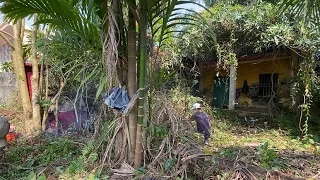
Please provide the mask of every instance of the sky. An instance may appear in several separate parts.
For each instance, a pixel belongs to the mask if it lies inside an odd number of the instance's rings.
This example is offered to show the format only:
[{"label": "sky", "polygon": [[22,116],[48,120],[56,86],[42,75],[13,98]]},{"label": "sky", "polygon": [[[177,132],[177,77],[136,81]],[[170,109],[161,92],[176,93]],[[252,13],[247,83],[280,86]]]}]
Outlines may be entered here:
[{"label": "sky", "polygon": [[[185,4],[178,7],[181,7],[187,9],[192,9],[196,11],[201,11],[202,9],[203,8],[197,5],[193,4],[189,3],[191,4]],[[201,4],[203,4],[202,2]]]},{"label": "sky", "polygon": [[[203,8],[194,4],[190,3],[190,4],[179,5],[178,7],[179,7],[187,9],[191,9],[197,11],[201,11],[202,9]],[[29,19],[31,20],[26,19],[26,28],[31,29],[33,23],[33,19]],[[0,24],[3,23],[4,18],[3,14],[0,14]]]}]

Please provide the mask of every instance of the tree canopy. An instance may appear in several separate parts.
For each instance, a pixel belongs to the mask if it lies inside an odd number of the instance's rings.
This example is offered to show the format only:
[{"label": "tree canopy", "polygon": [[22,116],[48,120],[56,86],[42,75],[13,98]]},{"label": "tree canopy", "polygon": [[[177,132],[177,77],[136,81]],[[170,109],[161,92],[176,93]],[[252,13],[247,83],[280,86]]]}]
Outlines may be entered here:
[{"label": "tree canopy", "polygon": [[222,2],[215,3],[210,9],[211,13],[206,12],[202,12],[202,14],[209,24],[209,28],[213,29],[216,36],[216,40],[208,38],[208,29],[198,28],[197,26],[187,27],[189,33],[181,33],[176,43],[180,46],[177,50],[183,56],[189,59],[208,60],[213,60],[216,56],[217,46],[231,48],[233,52],[240,56],[263,52],[285,47],[303,50],[307,50],[311,45],[318,45],[319,40],[318,36],[319,32],[315,25],[309,24],[307,29],[300,20],[298,22],[294,15],[289,14],[287,10],[283,13],[279,13],[280,5],[273,3],[261,1],[257,1],[249,4],[226,4]]}]

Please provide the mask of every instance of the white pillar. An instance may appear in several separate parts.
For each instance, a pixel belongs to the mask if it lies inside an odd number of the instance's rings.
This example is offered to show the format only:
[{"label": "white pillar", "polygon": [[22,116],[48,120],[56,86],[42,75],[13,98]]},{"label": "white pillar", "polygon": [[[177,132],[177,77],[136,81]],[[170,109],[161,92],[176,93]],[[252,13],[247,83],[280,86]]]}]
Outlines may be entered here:
[{"label": "white pillar", "polygon": [[236,77],[237,75],[236,70],[236,66],[232,65],[230,65],[230,74],[229,91],[229,107],[228,105],[229,110],[234,110],[236,101]]},{"label": "white pillar", "polygon": [[298,58],[299,58],[297,54],[295,52],[291,51],[291,56],[292,54],[290,65],[290,83],[291,81],[290,88],[291,105],[291,107],[293,110],[297,107],[297,103],[296,105],[298,99],[297,98],[295,86],[295,81],[293,81],[296,76],[296,70],[298,67]]}]

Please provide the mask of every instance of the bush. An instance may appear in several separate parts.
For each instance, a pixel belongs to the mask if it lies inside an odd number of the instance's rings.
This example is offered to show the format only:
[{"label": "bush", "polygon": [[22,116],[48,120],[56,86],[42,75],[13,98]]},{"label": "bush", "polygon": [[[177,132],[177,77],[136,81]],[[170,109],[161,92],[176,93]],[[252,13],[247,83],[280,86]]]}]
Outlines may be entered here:
[{"label": "bush", "polygon": [[71,139],[63,138],[54,138],[41,135],[32,139],[26,140],[27,139],[22,139],[10,145],[5,151],[5,161],[13,165],[6,168],[7,173],[4,174],[3,178],[8,179],[19,179],[22,177],[27,177],[32,172],[36,171],[38,167],[47,166],[51,164],[70,161],[75,157],[81,153],[80,148]]}]

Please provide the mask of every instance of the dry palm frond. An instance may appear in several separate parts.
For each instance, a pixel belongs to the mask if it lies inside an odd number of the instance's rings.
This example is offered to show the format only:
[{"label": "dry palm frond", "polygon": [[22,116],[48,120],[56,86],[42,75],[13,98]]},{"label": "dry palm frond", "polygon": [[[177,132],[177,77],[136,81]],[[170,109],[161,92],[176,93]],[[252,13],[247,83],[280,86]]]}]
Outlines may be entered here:
[{"label": "dry palm frond", "polygon": [[[202,153],[202,147],[193,136],[194,132],[194,128],[189,122],[185,121],[183,116],[184,114],[183,109],[175,108],[181,104],[184,106],[185,102],[172,103],[172,98],[174,95],[170,92],[158,92],[154,95],[153,104],[151,108],[153,112],[149,112],[151,117],[149,127],[164,126],[168,128],[168,135],[156,143],[157,139],[149,134],[147,138],[147,155],[149,163],[147,167],[148,171],[146,176],[150,177],[160,177],[168,179],[173,179],[179,176],[180,178],[186,177],[187,173],[185,173],[191,169],[195,169],[192,171],[197,171],[202,172],[205,159],[210,155]],[[171,159],[175,159],[175,163],[172,164],[170,168],[168,168],[168,164]]]},{"label": "dry palm frond", "polygon": [[119,169],[111,169],[111,171],[113,174],[110,179],[114,179],[129,178],[134,175],[134,173],[135,169],[133,167],[126,163],[122,163],[121,168]]},{"label": "dry palm frond", "polygon": [[107,81],[108,82],[108,86],[111,87],[113,86],[115,82],[119,83],[115,77],[117,77],[117,73],[116,69],[118,61],[118,39],[117,35],[118,27],[117,21],[114,13],[111,7],[109,7],[108,14],[105,15],[103,20],[104,28],[107,23],[108,25],[108,30],[104,30],[107,32],[103,32],[102,39],[103,37],[103,56],[105,64]]}]

